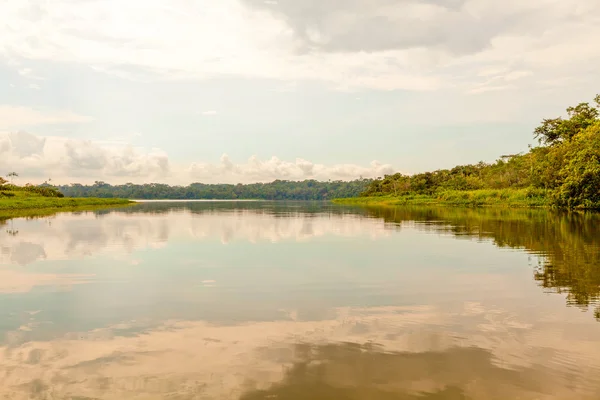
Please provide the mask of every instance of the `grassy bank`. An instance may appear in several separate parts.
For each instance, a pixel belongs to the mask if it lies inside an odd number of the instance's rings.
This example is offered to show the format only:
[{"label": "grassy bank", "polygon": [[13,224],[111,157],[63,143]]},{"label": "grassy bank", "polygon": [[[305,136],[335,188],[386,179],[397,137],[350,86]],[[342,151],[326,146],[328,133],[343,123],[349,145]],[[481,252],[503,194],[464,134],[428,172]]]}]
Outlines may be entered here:
[{"label": "grassy bank", "polygon": [[0,212],[5,213],[11,211],[30,210],[53,209],[69,209],[91,207],[105,207],[132,204],[130,200],[122,199],[77,198],[57,197],[50,197],[24,190],[2,190],[0,193]]},{"label": "grassy bank", "polygon": [[0,226],[7,220],[17,218],[36,218],[54,215],[58,213],[73,212],[88,212],[110,208],[111,209],[119,207],[128,207],[133,203],[126,203],[124,204],[96,205],[72,206],[67,206],[56,208],[40,208],[18,209],[0,209]]},{"label": "grassy bank", "polygon": [[358,205],[441,205],[474,207],[487,206],[520,207],[548,207],[550,204],[546,192],[542,190],[522,189],[486,189],[482,190],[473,190],[467,191],[453,190],[445,191],[431,195],[411,194],[400,196],[383,196],[361,197],[342,199],[336,199],[332,202],[339,204]]}]

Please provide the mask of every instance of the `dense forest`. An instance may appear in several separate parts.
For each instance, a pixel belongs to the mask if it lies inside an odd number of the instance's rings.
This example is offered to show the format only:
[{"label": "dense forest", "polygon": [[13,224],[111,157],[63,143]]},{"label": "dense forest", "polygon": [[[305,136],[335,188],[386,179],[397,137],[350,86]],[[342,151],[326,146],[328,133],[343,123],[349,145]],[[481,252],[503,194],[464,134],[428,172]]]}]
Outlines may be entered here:
[{"label": "dense forest", "polygon": [[193,183],[187,186],[172,186],[154,183],[138,185],[130,183],[123,185],[113,185],[103,182],[97,182],[92,185],[74,184],[56,187],[66,196],[72,197],[126,198],[131,199],[252,199],[275,200],[326,200],[336,198],[346,198],[359,196],[372,182],[368,178],[351,181],[337,181],[321,182],[313,180],[307,180],[299,182],[279,180],[269,183],[239,184],[211,184]]},{"label": "dense forest", "polygon": [[503,156],[494,163],[481,162],[474,165],[463,165],[452,168],[410,175],[396,174],[372,181],[368,188],[361,195],[366,197],[371,196],[389,196],[422,195],[441,197],[448,191],[468,191],[486,189],[527,189],[530,196],[547,196],[551,205],[567,208],[600,208],[600,95],[594,99],[595,106],[585,102],[567,109],[568,118],[544,119],[539,127],[535,128],[534,135],[539,141],[539,146],[533,147],[526,153]]}]

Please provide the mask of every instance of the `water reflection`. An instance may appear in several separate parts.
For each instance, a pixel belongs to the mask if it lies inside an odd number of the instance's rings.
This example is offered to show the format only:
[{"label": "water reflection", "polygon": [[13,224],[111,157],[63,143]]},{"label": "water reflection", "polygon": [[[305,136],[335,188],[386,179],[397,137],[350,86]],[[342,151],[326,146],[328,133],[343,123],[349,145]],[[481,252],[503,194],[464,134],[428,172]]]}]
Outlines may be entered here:
[{"label": "water reflection", "polygon": [[[534,273],[534,278],[543,288],[567,295],[567,304],[586,308],[593,304],[597,305],[600,298],[600,215],[592,213],[570,213],[535,210],[496,209],[492,208],[475,209],[455,208],[389,208],[375,207],[365,209],[371,216],[401,225],[411,221],[417,222],[420,229],[451,233],[457,237],[491,239],[496,246],[523,249],[531,253],[543,256],[540,260],[540,264]],[[595,306],[595,317],[600,320],[600,307]]]},{"label": "water reflection", "polygon": [[131,252],[141,248],[157,248],[165,246],[170,239],[219,240],[223,245],[237,239],[255,243],[261,241],[276,242],[288,240],[301,241],[327,235],[344,236],[364,236],[372,238],[389,235],[389,228],[381,221],[362,218],[358,215],[338,209],[328,211],[320,205],[293,205],[287,206],[271,203],[204,203],[149,203],[126,209],[69,214],[41,218],[37,220],[18,220],[9,222],[21,230],[18,238],[10,238],[8,231],[0,234],[0,263],[26,265],[40,259],[58,260],[93,255],[107,250]]},{"label": "water reflection", "polygon": [[69,395],[87,398],[126,398],[295,399],[306,398],[329,399],[401,399],[434,398],[453,399],[560,398],[596,399],[600,392],[600,350],[593,335],[585,336],[585,325],[580,323],[561,329],[543,318],[524,321],[507,311],[487,308],[478,303],[467,303],[453,311],[436,307],[337,308],[335,318],[321,321],[279,320],[228,325],[217,325],[204,322],[167,322],[157,327],[131,335],[134,322],[87,332],[74,333],[49,341],[32,341],[21,344],[8,344],[0,349],[0,394],[9,398],[64,398]]},{"label": "water reflection", "polygon": [[[233,240],[246,240],[252,243],[260,241],[305,240],[330,234],[344,236],[365,235],[372,239],[389,235],[390,231],[411,223],[421,230],[453,234],[459,238],[491,239],[496,246],[523,249],[544,258],[534,273],[534,278],[543,288],[567,295],[567,304],[586,308],[600,301],[600,218],[597,214],[563,213],[535,210],[443,208],[439,207],[386,207],[348,208],[319,203],[236,202],[156,203],[150,202],[131,208],[62,215],[58,217],[44,219],[45,223],[27,224],[27,232],[21,232],[16,239],[22,221],[10,221],[9,229],[0,235],[0,264],[12,264],[26,265],[41,259],[59,260],[85,256],[105,251],[132,251],[143,247],[158,248],[166,245],[171,237],[189,237],[195,240],[219,239],[224,245]],[[595,307],[596,318],[600,319],[600,307]]]},{"label": "water reflection", "polygon": [[[391,400],[430,399],[506,399],[558,395],[554,390],[562,388],[552,382],[542,369],[524,368],[517,370],[505,369],[494,364],[492,352],[476,347],[457,347],[445,350],[410,353],[387,352],[375,345],[345,343],[324,345],[297,345],[292,350],[298,359],[288,368],[282,381],[265,390],[252,390],[241,396],[240,400],[279,399],[299,400],[308,398],[317,400],[340,399],[387,399]],[[563,392],[562,395],[573,395],[573,392]]]},{"label": "water reflection", "polygon": [[[130,208],[7,221],[0,233],[0,397],[19,399],[105,398],[176,399],[497,399],[600,399],[600,327],[586,310],[596,308],[600,290],[600,220],[594,215],[525,210],[419,208],[348,208],[316,203],[150,203]],[[4,228],[10,225],[19,235],[10,235]]]}]

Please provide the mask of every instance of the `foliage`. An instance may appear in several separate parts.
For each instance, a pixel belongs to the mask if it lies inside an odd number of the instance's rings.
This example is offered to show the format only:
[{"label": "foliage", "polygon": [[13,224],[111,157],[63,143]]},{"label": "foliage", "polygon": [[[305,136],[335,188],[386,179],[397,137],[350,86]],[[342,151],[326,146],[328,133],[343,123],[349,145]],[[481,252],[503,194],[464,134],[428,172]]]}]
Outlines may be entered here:
[{"label": "foliage", "polygon": [[409,193],[401,196],[384,196],[362,197],[346,199],[336,199],[335,202],[339,204],[374,205],[441,205],[464,206],[496,206],[519,207],[543,207],[549,204],[545,189],[539,189],[528,188],[520,189],[509,189],[450,190],[439,191],[431,195],[425,194],[413,194]]},{"label": "foliage", "polygon": [[544,119],[541,125],[535,129],[534,133],[535,137],[545,144],[552,145],[559,144],[569,140],[598,121],[600,113],[600,95],[597,95],[595,99],[596,106],[590,106],[589,103],[581,103],[577,106],[566,108],[569,118],[565,120],[560,117],[551,119]]},{"label": "foliage", "polygon": [[22,187],[10,184],[5,184],[0,189],[0,210],[3,214],[7,211],[53,208],[77,207],[90,206],[103,206],[129,204],[129,200],[119,199],[103,199],[93,198],[79,199],[67,198],[55,188],[48,186],[39,186],[27,185]]},{"label": "foliage", "polygon": [[93,212],[99,214],[103,212],[112,211],[116,208],[126,208],[136,203],[126,202],[120,199],[68,199],[76,201],[75,205],[62,204],[57,207],[48,207],[50,206],[27,208],[2,208],[0,205],[0,226],[4,224],[10,219],[21,218],[33,219],[65,212]]},{"label": "foliage", "polygon": [[0,177],[0,187],[6,184],[8,181],[2,177]]},{"label": "foliage", "polygon": [[563,145],[562,167],[559,169],[560,183],[553,194],[558,205],[571,208],[579,207],[594,208],[600,208],[600,122],[592,126]]},{"label": "foliage", "polygon": [[46,197],[24,191],[18,191],[14,192],[7,192],[13,195],[0,197],[0,210],[3,214],[7,211],[24,210],[36,209],[36,210],[53,208],[51,209],[97,206],[108,206],[129,204],[129,200],[119,199],[112,199],[84,198],[76,199],[72,198]]},{"label": "foliage", "polygon": [[210,184],[194,183],[188,186],[173,186],[155,183],[139,185],[130,183],[123,185],[111,185],[104,182],[96,182],[92,185],[75,184],[57,187],[63,194],[70,197],[90,197],[109,198],[114,197],[134,199],[252,199],[275,200],[324,200],[338,198],[357,197],[372,181],[367,179],[362,180],[321,182],[314,180],[306,180],[301,182],[278,180],[270,183],[240,184],[235,185],[227,184]]},{"label": "foliage", "polygon": [[492,165],[482,162],[475,165],[468,165],[458,166],[448,170],[440,170],[418,174],[410,176],[401,174],[389,175],[382,179],[373,181],[363,194],[365,196],[374,196],[388,194],[398,196],[411,193],[425,195],[432,195],[443,191],[452,190],[502,189],[509,188],[524,188],[529,186],[530,181],[528,176],[531,169],[531,156],[511,155],[502,158]]},{"label": "foliage", "polygon": [[452,204],[463,203],[471,205],[496,203],[497,193],[492,190],[512,189],[516,191],[508,197],[520,197],[521,190],[528,189],[531,198],[524,203],[571,208],[600,208],[600,109],[600,95],[595,98],[597,108],[585,103],[567,109],[569,119],[555,118],[542,121],[542,125],[535,130],[534,135],[539,138],[542,145],[531,149],[525,154],[507,155],[492,163],[480,163],[412,175],[394,174],[373,181],[361,195],[365,197],[387,196],[402,197],[427,196],[434,200]]},{"label": "foliage", "polygon": [[37,194],[44,197],[56,197],[61,198],[65,196],[56,188],[49,186],[34,186],[29,184],[23,187],[11,186],[14,190],[24,191]]},{"label": "foliage", "polygon": [[35,186],[29,184],[25,186],[18,186],[10,184],[6,184],[1,187],[0,192],[0,196],[4,196],[11,197],[11,192],[14,196],[14,192],[25,192],[36,195],[44,197],[54,197],[61,198],[65,196],[55,188],[48,186]]}]

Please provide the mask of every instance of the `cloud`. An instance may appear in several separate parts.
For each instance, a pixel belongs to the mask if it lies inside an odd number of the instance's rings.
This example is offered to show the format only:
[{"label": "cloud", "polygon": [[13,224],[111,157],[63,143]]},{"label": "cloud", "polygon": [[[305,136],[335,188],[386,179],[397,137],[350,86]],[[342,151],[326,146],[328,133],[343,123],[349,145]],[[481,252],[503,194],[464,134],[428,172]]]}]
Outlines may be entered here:
[{"label": "cloud", "polygon": [[498,85],[494,86],[486,85],[481,85],[470,90],[469,93],[473,94],[488,93],[486,92],[500,91],[507,90],[513,88],[514,88],[514,86],[508,85]]},{"label": "cloud", "polygon": [[41,137],[22,131],[0,135],[0,168],[16,170],[21,171],[21,179],[41,178],[46,179],[51,175],[56,178],[69,179],[84,177],[99,179],[106,179],[112,177],[136,177],[142,179],[148,179],[164,177],[169,173],[169,159],[165,153],[157,149],[146,151],[128,145],[104,146],[89,140],[81,140],[58,137]]},{"label": "cloud", "polygon": [[393,173],[395,169],[390,165],[373,161],[370,166],[364,167],[353,164],[342,164],[329,166],[318,164],[299,158],[293,162],[281,160],[275,156],[267,160],[261,160],[255,156],[250,157],[247,162],[238,164],[232,162],[228,155],[224,153],[219,164],[193,163],[189,169],[189,173],[193,177],[201,180],[218,178],[221,183],[250,182],[265,182],[277,179],[293,180],[316,179],[320,180],[335,179],[347,180],[356,179],[361,176],[366,177],[375,177]]},{"label": "cloud", "polygon": [[25,78],[36,80],[43,80],[43,78],[35,74],[33,70],[31,68],[25,67],[23,68],[17,70],[19,71],[17,71],[19,75]]},{"label": "cloud", "polygon": [[203,110],[202,115],[208,116],[215,115],[217,114],[217,111],[212,110],[209,110],[208,111],[204,111]]},{"label": "cloud", "polygon": [[340,88],[408,89],[426,90],[459,84],[461,80],[450,73],[456,64],[477,69],[499,66],[511,69],[522,63],[539,71],[577,65],[577,57],[598,65],[600,57],[592,41],[583,39],[597,37],[600,29],[595,20],[600,13],[600,7],[595,0],[575,0],[567,3],[545,0],[503,2],[501,6],[487,0],[416,1],[412,0],[307,1],[226,0],[210,4],[196,4],[182,0],[158,0],[150,4],[132,1],[125,6],[120,1],[90,2],[53,1],[35,5],[17,0],[8,0],[0,20],[0,52],[12,58],[80,62],[116,73],[135,74],[126,69],[132,66],[173,78],[182,77],[205,78],[222,74],[289,80],[305,79],[326,81]]},{"label": "cloud", "polygon": [[0,170],[8,168],[19,172],[21,180],[43,181],[50,177],[56,182],[70,183],[75,181],[83,183],[104,180],[115,183],[158,181],[181,184],[188,184],[193,181],[201,181],[207,183],[244,183],[272,181],[276,179],[298,180],[311,179],[327,180],[331,179],[352,180],[362,176],[366,178],[381,176],[394,172],[394,167],[374,161],[368,167],[354,164],[323,165],[299,158],[292,162],[273,157],[267,160],[261,160],[255,156],[250,157],[246,163],[235,163],[225,153],[217,164],[197,162],[185,165],[172,163],[167,153],[159,149],[145,149],[122,142],[84,140],[50,136],[39,136],[23,131],[19,131],[0,135]]},{"label": "cloud", "polygon": [[0,54],[11,60],[33,60],[82,63],[123,77],[151,79],[205,79],[217,76],[237,76],[291,81],[304,80],[322,81],[336,88],[346,89],[367,88],[382,90],[398,89],[421,90],[462,87],[468,92],[482,69],[501,68],[511,71],[530,70],[534,76],[549,74],[558,78],[571,75],[582,68],[583,61],[590,72],[600,67],[600,56],[592,39],[600,35],[597,19],[600,14],[600,4],[595,0],[576,0],[565,2],[546,0],[493,2],[486,0],[419,1],[415,0],[302,1],[226,0],[204,4],[185,0],[129,1],[108,0],[104,2],[56,0],[34,4],[17,0],[5,0],[0,18]]},{"label": "cloud", "polygon": [[82,123],[92,121],[92,117],[79,115],[71,111],[66,111],[46,109],[35,109],[22,106],[0,105],[0,131],[5,130],[24,127],[37,125],[56,124]]},{"label": "cloud", "polygon": [[466,2],[461,0],[433,1],[361,0],[350,3],[343,0],[322,1],[316,0],[308,0],[301,2],[290,0],[279,1],[277,7],[271,7],[260,0],[244,0],[250,7],[269,9],[277,17],[285,21],[305,47],[304,50],[315,49],[330,52],[370,52],[427,47],[435,48],[458,54],[475,52],[485,47],[489,42],[502,28],[502,15],[491,21],[463,11]]},{"label": "cloud", "polygon": [[29,68],[25,68],[18,70],[19,75],[24,76],[29,76],[32,72],[33,71]]}]

